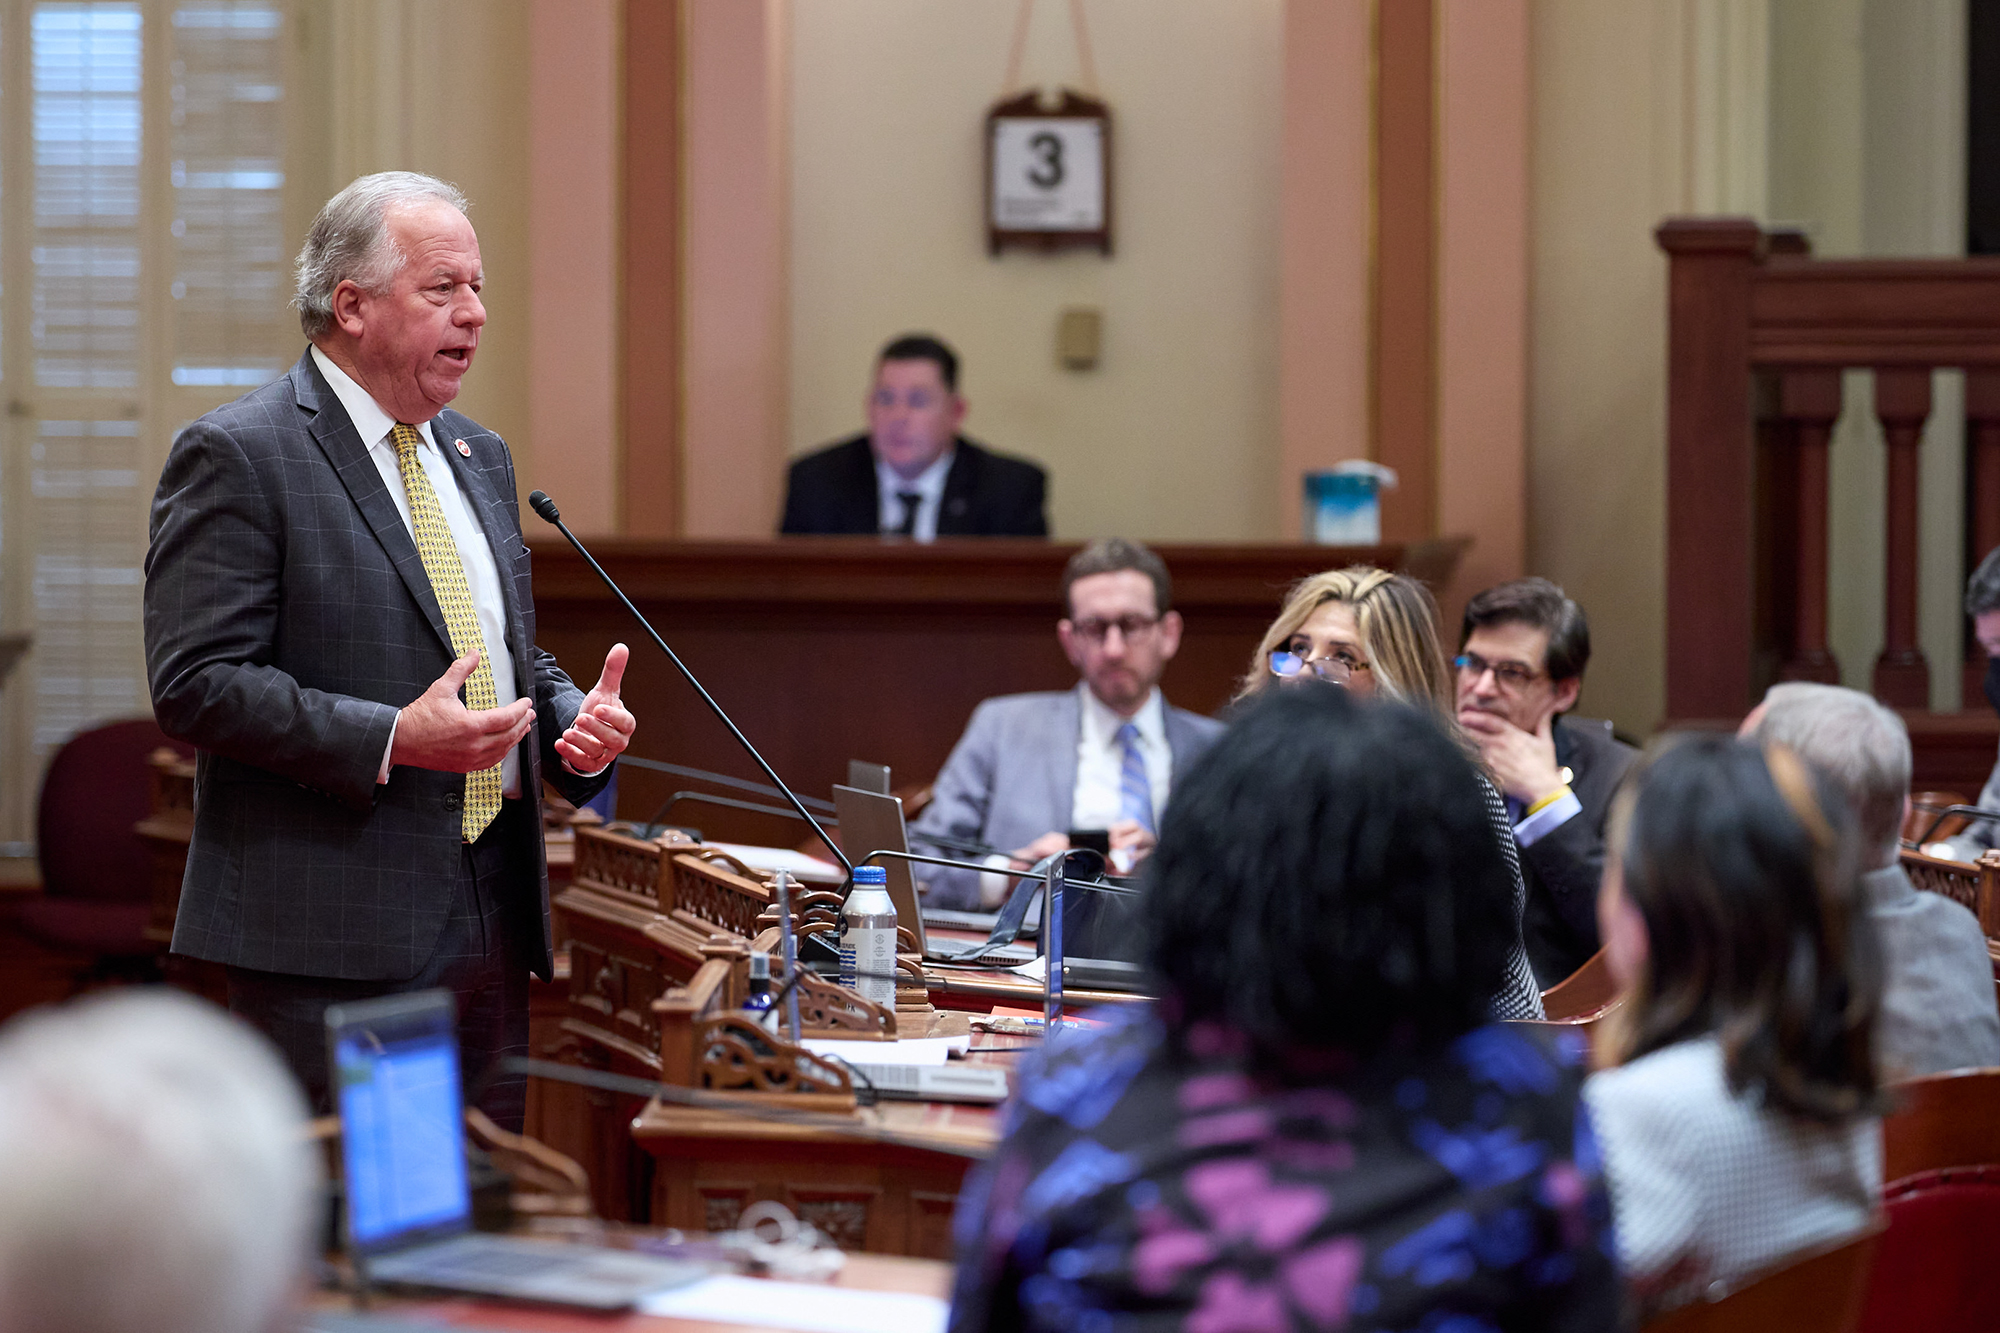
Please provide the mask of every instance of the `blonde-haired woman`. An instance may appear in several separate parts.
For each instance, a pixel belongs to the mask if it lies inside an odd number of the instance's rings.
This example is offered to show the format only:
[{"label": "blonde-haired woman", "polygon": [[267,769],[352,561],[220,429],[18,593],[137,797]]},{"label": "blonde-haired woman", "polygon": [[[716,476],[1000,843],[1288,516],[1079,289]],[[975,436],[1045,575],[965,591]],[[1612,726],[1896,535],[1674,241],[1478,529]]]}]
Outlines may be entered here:
[{"label": "blonde-haired woman", "polygon": [[1302,675],[1313,674],[1343,685],[1355,696],[1381,694],[1432,711],[1455,739],[1455,686],[1438,631],[1439,610],[1426,586],[1404,575],[1366,566],[1354,566],[1309,576],[1292,587],[1279,614],[1261,641],[1238,693],[1239,698]]},{"label": "blonde-haired woman", "polygon": [[[1236,697],[1240,699],[1289,681],[1317,679],[1339,685],[1357,697],[1380,696],[1400,701],[1428,712],[1441,730],[1477,760],[1455,721],[1455,685],[1439,632],[1440,615],[1434,597],[1423,584],[1407,576],[1367,566],[1353,566],[1306,577],[1293,587],[1259,645]],[[1503,798],[1482,772],[1481,783],[1489,819],[1513,885],[1515,935],[1506,982],[1493,999],[1493,1014],[1500,1018],[1543,1018],[1540,996],[1519,930],[1526,897],[1517,848]]]}]

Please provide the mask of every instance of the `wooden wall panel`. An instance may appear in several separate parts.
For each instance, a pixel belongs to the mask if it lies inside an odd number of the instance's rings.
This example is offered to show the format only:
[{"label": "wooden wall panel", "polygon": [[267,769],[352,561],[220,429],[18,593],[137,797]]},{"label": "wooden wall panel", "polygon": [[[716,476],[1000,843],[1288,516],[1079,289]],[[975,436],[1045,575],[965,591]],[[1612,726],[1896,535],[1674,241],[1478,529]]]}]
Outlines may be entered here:
[{"label": "wooden wall panel", "polygon": [[[852,757],[890,764],[899,786],[931,780],[977,704],[991,695],[1073,686],[1077,679],[1056,642],[1061,570],[1075,546],[1012,540],[885,544],[873,539],[807,538],[779,542],[599,543],[593,551],[781,775],[805,794],[825,797]],[[1172,571],[1187,634],[1162,684],[1171,702],[1206,714],[1224,705],[1289,583],[1309,573],[1358,561],[1389,562],[1446,578],[1459,548],[1448,542],[1421,547],[1337,548],[1292,545],[1158,548]],[[634,648],[624,694],[639,723],[632,754],[757,779],[756,767],[558,535],[532,529],[539,641],[580,681],[592,680],[610,643],[622,639]],[[686,804],[674,816],[716,837],[796,844],[805,830],[764,817]],[[621,771],[619,814],[641,820],[683,782],[629,768]]]}]

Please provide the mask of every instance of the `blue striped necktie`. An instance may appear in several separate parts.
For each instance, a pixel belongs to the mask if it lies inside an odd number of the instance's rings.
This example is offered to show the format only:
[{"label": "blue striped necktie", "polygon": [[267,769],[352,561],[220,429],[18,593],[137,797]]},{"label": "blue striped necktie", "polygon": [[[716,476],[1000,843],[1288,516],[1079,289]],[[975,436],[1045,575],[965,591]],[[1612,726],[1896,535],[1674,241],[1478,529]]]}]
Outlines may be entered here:
[{"label": "blue striped necktie", "polygon": [[1139,746],[1139,732],[1135,723],[1127,721],[1114,734],[1122,749],[1120,788],[1120,818],[1135,820],[1149,832],[1156,832],[1150,780],[1143,755]]}]

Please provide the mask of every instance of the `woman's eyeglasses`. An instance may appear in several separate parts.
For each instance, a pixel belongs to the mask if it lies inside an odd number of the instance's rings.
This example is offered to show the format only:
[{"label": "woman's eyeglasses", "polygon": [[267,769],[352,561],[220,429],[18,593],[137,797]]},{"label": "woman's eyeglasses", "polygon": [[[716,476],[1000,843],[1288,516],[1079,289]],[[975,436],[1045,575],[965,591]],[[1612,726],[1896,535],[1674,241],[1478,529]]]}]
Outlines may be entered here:
[{"label": "woman's eyeglasses", "polygon": [[1311,675],[1333,684],[1344,686],[1350,679],[1355,667],[1342,657],[1336,656],[1310,659],[1299,653],[1281,649],[1272,651],[1269,656],[1269,669],[1273,675],[1283,680],[1299,680]]}]

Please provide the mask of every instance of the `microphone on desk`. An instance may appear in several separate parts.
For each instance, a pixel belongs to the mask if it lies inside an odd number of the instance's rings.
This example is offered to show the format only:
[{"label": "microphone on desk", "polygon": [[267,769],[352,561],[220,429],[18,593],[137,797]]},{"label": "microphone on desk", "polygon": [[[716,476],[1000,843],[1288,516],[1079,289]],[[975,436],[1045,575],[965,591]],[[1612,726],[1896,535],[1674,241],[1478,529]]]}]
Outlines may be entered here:
[{"label": "microphone on desk", "polygon": [[790,804],[797,815],[811,826],[814,832],[848,874],[851,883],[853,864],[798,796],[779,776],[715,699],[587,549],[562,521],[556,504],[544,491],[536,490],[529,495],[530,507],[542,518],[558,529],[598,575],[618,600],[680,672],[698,695]]}]

